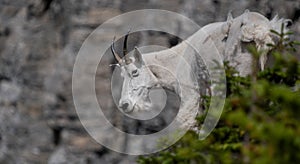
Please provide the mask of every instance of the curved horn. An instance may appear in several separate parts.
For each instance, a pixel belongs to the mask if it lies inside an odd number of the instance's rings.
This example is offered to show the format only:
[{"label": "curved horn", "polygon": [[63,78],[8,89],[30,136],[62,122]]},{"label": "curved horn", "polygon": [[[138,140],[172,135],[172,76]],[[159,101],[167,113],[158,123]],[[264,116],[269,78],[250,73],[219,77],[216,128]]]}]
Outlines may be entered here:
[{"label": "curved horn", "polygon": [[131,62],[132,61],[128,58],[127,53],[128,53],[127,50],[127,42],[130,31],[130,29],[125,36],[123,46],[123,54],[125,61],[126,64],[130,64]]},{"label": "curved horn", "polygon": [[123,46],[123,56],[126,56],[127,54],[127,42],[130,31],[130,29],[125,36]]},{"label": "curved horn", "polygon": [[111,47],[111,51],[113,55],[119,64],[120,62],[121,64],[122,59],[121,58],[115,51],[114,45],[115,37],[116,36],[114,36]]}]

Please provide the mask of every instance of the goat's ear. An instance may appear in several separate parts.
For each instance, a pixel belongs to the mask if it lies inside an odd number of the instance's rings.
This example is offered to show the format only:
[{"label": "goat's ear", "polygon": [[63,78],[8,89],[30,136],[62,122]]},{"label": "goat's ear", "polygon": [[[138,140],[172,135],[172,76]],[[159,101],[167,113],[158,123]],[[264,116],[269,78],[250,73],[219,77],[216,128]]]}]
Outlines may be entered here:
[{"label": "goat's ear", "polygon": [[250,11],[247,9],[246,9],[243,14],[242,23],[242,25],[247,24],[247,23],[249,20],[249,15]]},{"label": "goat's ear", "polygon": [[230,26],[231,26],[233,22],[233,18],[231,12],[231,10],[228,14],[226,23],[222,26],[222,30],[223,34],[225,34],[227,36],[229,32]]},{"label": "goat's ear", "polygon": [[137,47],[134,48],[134,53],[135,63],[137,67],[141,67],[144,63],[141,52],[139,51]]},{"label": "goat's ear", "polygon": [[230,11],[227,16],[227,23],[230,23],[230,25],[233,21],[233,17],[231,11]]},{"label": "goat's ear", "polygon": [[244,14],[249,14],[250,12],[250,10],[249,9],[245,9]]},{"label": "goat's ear", "polygon": [[278,19],[278,14],[276,14],[271,21],[272,22],[276,22],[280,19]]}]

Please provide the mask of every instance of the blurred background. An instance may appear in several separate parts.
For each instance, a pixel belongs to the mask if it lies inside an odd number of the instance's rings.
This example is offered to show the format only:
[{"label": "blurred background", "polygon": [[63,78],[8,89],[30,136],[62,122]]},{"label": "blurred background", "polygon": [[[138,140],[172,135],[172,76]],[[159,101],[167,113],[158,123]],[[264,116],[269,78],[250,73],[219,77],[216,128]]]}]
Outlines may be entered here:
[{"label": "blurred background", "polygon": [[[258,12],[270,19],[277,14],[281,18],[291,19],[293,23],[288,27],[295,33],[294,38],[300,41],[300,0],[235,0],[231,1],[219,0],[128,0],[124,1],[116,0],[0,0],[0,163],[135,163],[136,156],[129,156],[111,151],[96,143],[88,134],[80,123],[76,113],[72,99],[71,80],[74,61],[81,45],[91,32],[102,23],[113,17],[133,10],[154,8],[173,11],[189,17],[201,26],[214,22],[226,20],[228,12],[232,11],[234,17],[241,15],[245,9]],[[165,112],[166,118],[141,123],[124,117],[121,113],[116,113],[116,108],[110,96],[106,96],[110,91],[110,85],[111,69],[108,65],[115,62],[111,56],[106,55],[101,61],[104,66],[98,69],[96,76],[96,90],[97,96],[103,107],[105,113],[112,123],[126,131],[138,134],[144,134],[159,130],[173,118],[176,112]],[[129,46],[156,44],[168,47],[176,45],[179,41],[176,37],[158,32],[142,32],[133,36]],[[115,29],[119,28],[121,24],[112,25],[105,37],[113,38]],[[184,25],[174,25],[174,30],[179,33],[186,32]],[[169,101],[170,106],[179,106],[172,100],[177,100],[175,95]],[[170,20],[164,20],[166,24],[175,24]],[[126,139],[121,141],[126,144]]]}]

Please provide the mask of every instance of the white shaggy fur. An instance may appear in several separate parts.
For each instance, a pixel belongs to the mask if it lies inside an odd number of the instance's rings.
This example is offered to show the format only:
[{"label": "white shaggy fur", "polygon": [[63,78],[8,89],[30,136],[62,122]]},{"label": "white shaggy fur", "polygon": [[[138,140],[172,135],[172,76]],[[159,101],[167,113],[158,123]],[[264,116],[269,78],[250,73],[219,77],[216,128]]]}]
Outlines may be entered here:
[{"label": "white shaggy fur", "polygon": [[[149,89],[156,86],[161,86],[177,93],[181,99],[181,103],[178,115],[177,120],[183,127],[190,127],[195,125],[194,115],[198,111],[200,99],[199,88],[204,86],[198,86],[195,82],[195,75],[192,74],[193,71],[200,71],[204,68],[198,60],[197,53],[184,54],[189,42],[195,39],[203,41],[210,39],[213,41],[216,48],[224,61],[229,61],[230,65],[236,68],[240,75],[245,76],[251,74],[252,62],[252,57],[247,51],[244,46],[252,42],[255,43],[256,47],[261,50],[270,51],[266,44],[276,42],[276,36],[270,33],[270,29],[278,31],[285,20],[276,17],[270,21],[265,17],[259,13],[247,11],[239,17],[233,18],[230,13],[226,22],[213,23],[203,27],[199,31],[204,32],[208,35],[197,38],[200,35],[193,35],[186,40],[176,46],[166,50],[144,54],[143,55],[136,49],[134,55],[130,57],[133,62],[125,64],[121,64],[122,72],[124,80],[120,105],[124,100],[131,102],[132,111],[137,106],[143,108],[145,103],[148,99]],[[267,59],[266,52],[259,59],[259,67],[263,71]],[[132,70],[138,70],[140,75],[135,78],[131,77]],[[187,63],[186,68],[181,64],[182,56],[186,59]],[[139,61],[139,67],[135,61]],[[196,66],[192,68],[187,65]],[[136,87],[131,85],[136,83]],[[140,89],[140,93],[135,92]],[[143,96],[139,96],[141,92]]]}]

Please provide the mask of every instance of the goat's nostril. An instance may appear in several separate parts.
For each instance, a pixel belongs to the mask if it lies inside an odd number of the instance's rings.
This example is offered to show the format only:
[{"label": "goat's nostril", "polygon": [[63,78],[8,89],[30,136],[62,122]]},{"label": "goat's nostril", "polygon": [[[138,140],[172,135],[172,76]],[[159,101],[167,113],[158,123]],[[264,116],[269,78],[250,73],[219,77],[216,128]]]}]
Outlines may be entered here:
[{"label": "goat's nostril", "polygon": [[123,103],[121,106],[122,109],[125,110],[128,108],[129,104],[130,103]]},{"label": "goat's nostril", "polygon": [[119,109],[126,113],[128,113],[132,111],[133,109],[131,105],[132,105],[130,101],[128,100],[122,100],[119,105]]}]

